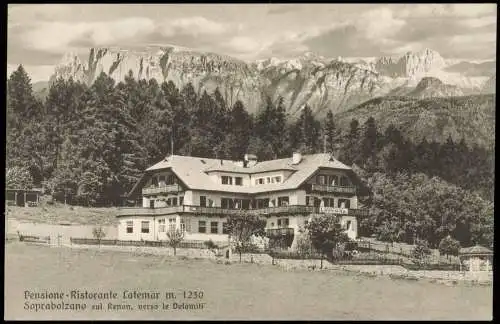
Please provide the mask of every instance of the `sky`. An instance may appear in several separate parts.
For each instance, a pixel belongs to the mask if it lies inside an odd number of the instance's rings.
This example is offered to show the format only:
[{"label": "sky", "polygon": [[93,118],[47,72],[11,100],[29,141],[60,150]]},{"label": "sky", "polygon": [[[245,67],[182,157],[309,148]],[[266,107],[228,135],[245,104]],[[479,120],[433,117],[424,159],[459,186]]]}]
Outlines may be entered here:
[{"label": "sky", "polygon": [[129,49],[142,49],[149,45],[174,45],[229,55],[247,61],[274,57],[282,59],[295,57],[306,52],[312,52],[328,58],[351,57],[399,56],[409,51],[417,51],[429,48],[439,52],[444,58],[474,60],[493,60],[496,56],[496,4],[262,4],[66,4],[8,5],[7,57],[8,72],[22,63],[34,81],[47,80],[66,52],[87,56],[90,47],[119,47]]}]

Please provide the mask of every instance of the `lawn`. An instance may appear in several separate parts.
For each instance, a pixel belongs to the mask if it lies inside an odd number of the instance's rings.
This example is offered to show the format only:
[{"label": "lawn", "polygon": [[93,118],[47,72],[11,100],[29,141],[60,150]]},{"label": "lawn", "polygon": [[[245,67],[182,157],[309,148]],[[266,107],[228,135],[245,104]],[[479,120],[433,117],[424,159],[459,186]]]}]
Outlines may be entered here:
[{"label": "lawn", "polygon": [[61,204],[51,205],[44,204],[40,206],[34,207],[5,206],[6,214],[7,217],[23,221],[28,221],[49,224],[56,224],[67,223],[85,225],[112,225],[117,223],[116,216],[118,212],[118,208],[93,208],[74,206],[66,206]]},{"label": "lawn", "polygon": [[[342,274],[331,271],[300,271],[286,272],[276,267],[251,264],[220,264],[207,260],[185,260],[178,258],[105,251],[97,251],[29,245],[25,243],[14,242],[6,244],[5,279],[5,319],[12,319],[177,319],[314,319],[318,320],[425,319],[492,319],[492,287],[447,286],[424,282],[393,280],[384,277],[374,278]],[[40,292],[46,291],[70,293],[73,289],[101,292],[115,291],[120,297],[112,303],[132,305],[133,310],[106,310],[108,301],[103,301],[105,310],[66,311],[60,310],[34,312],[23,309],[25,301],[25,290]],[[125,291],[160,292],[162,297],[158,300],[120,299]],[[187,303],[198,304],[205,303],[203,309],[160,309],[164,303],[169,305]],[[203,299],[183,299],[183,291],[203,292]],[[158,310],[140,310],[139,305],[161,306]],[[80,300],[64,299],[68,302],[84,302]],[[96,302],[92,300],[87,300],[88,307]]]}]

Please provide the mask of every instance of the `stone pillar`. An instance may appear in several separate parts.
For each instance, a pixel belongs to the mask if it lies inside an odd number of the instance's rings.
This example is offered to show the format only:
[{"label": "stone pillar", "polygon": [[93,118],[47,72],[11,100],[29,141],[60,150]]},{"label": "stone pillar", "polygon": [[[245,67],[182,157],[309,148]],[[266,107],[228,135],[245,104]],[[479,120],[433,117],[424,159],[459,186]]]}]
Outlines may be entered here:
[{"label": "stone pillar", "polygon": [[17,206],[17,191],[15,191],[15,197],[14,202],[15,200],[15,206]]}]

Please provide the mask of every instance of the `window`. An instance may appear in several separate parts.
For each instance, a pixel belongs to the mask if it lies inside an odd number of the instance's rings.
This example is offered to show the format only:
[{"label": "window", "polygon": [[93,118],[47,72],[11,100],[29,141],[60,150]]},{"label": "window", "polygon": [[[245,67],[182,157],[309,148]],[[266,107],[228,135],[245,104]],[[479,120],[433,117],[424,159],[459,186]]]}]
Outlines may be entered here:
[{"label": "window", "polygon": [[206,233],[206,222],[204,221],[199,221],[198,224],[198,232],[201,233]]},{"label": "window", "polygon": [[277,176],[274,178],[276,183],[280,183],[281,181],[281,176]]},{"label": "window", "polygon": [[278,218],[277,223],[278,227],[288,227],[289,225],[289,219],[287,218]]},{"label": "window", "polygon": [[334,186],[339,185],[338,177],[335,175],[331,176],[329,176],[328,179],[328,183],[330,186]]},{"label": "window", "polygon": [[333,198],[323,198],[324,207],[335,207],[334,200]]},{"label": "window", "polygon": [[306,205],[309,206],[314,206],[314,197],[310,196],[306,196]]},{"label": "window", "polygon": [[165,182],[165,176],[164,175],[160,175],[159,178],[159,182]]},{"label": "window", "polygon": [[321,185],[325,185],[325,176],[323,175],[319,175],[317,178],[317,183]]},{"label": "window", "polygon": [[340,179],[340,186],[349,186],[349,182],[347,178],[344,176],[343,175]]},{"label": "window", "polygon": [[200,206],[202,207],[206,207],[206,196],[200,196]]},{"label": "window", "polygon": [[173,175],[168,175],[166,183],[167,185],[171,185],[175,183],[175,179]]},{"label": "window", "polygon": [[176,219],[174,218],[169,218],[169,222],[168,229],[170,232],[175,230],[176,228]]},{"label": "window", "polygon": [[289,204],[289,198],[288,196],[284,196],[282,197],[278,197],[278,206],[288,206]]},{"label": "window", "polygon": [[181,218],[180,223],[180,227],[182,231],[187,232],[191,232],[191,226],[190,219],[188,218]]},{"label": "window", "polygon": [[179,205],[182,206],[183,204],[183,197],[181,197],[183,196],[179,197]]},{"label": "window", "polygon": [[152,179],[151,184],[152,182],[152,186],[157,187],[158,185],[158,178],[155,176],[153,176]]},{"label": "window", "polygon": [[149,221],[142,221],[141,224],[141,233],[149,233]]},{"label": "window", "polygon": [[172,198],[172,204],[173,206],[177,206],[177,197],[173,197],[175,198]]},{"label": "window", "polygon": [[217,234],[218,232],[218,222],[211,222],[210,225],[210,232],[213,234]]},{"label": "window", "polygon": [[257,199],[257,208],[265,208],[269,207],[269,198],[266,198],[262,199]]},{"label": "window", "polygon": [[338,202],[338,208],[348,208],[346,209],[350,208],[350,200],[348,199],[339,199]]},{"label": "window", "polygon": [[230,198],[221,198],[221,208],[227,209],[231,209],[236,208],[241,209],[242,207],[243,200],[235,198],[236,199]]},{"label": "window", "polygon": [[235,185],[241,186],[243,185],[242,181],[242,177],[235,177]]},{"label": "window", "polygon": [[260,179],[256,179],[258,180],[258,184],[264,184],[264,178],[258,178]]},{"label": "window", "polygon": [[221,177],[222,179],[222,184],[228,185],[232,185],[232,177],[227,176],[223,176]]},{"label": "window", "polygon": [[126,224],[126,233],[131,234],[129,233],[133,233],[133,221],[127,221]]},{"label": "window", "polygon": [[229,230],[227,224],[227,222],[223,222],[222,225],[222,233],[225,234],[229,234]]},{"label": "window", "polygon": [[159,227],[158,232],[165,232],[166,230],[166,220],[164,219],[159,219],[158,221]]},{"label": "window", "polygon": [[234,199],[233,201],[234,203],[234,207],[232,208],[241,209],[242,209],[242,203],[243,203],[242,199]]},{"label": "window", "polygon": [[269,177],[266,178],[266,183],[270,184],[269,183],[271,182],[271,178]]}]

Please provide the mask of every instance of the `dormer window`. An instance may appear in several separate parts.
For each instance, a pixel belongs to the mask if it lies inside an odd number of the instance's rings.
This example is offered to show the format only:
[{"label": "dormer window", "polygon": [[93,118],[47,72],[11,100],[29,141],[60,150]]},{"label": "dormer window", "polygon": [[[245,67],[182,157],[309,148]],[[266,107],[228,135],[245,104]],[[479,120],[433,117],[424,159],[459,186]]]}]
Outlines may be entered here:
[{"label": "dormer window", "polygon": [[242,186],[243,184],[242,177],[235,177],[235,185]]}]

